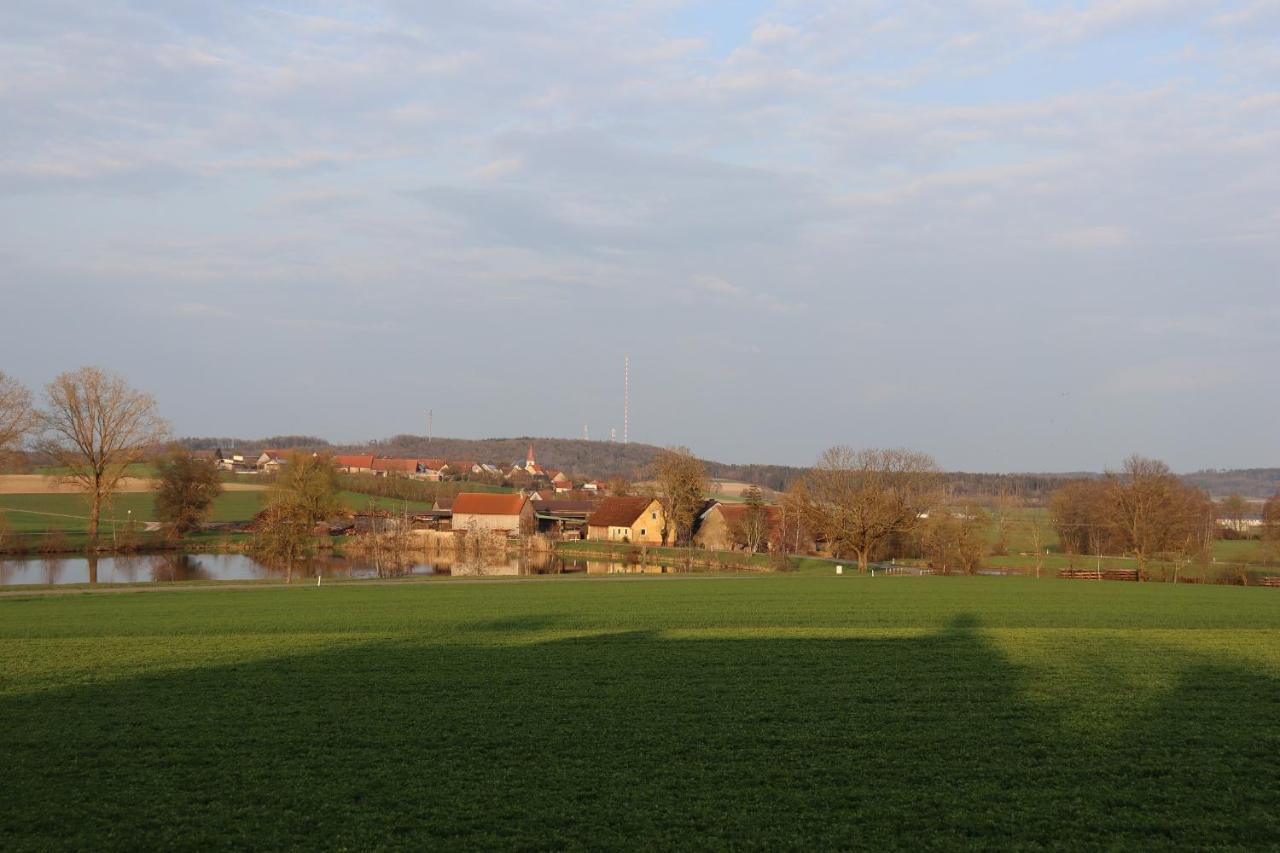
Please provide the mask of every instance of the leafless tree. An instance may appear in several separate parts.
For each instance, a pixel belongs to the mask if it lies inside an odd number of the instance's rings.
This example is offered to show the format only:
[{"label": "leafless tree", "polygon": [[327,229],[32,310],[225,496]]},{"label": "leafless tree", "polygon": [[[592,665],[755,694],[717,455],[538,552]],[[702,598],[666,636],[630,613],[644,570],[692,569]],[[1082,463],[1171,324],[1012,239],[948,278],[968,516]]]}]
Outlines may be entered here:
[{"label": "leafless tree", "polygon": [[91,548],[97,543],[100,516],[103,505],[117,490],[130,465],[142,461],[149,452],[164,442],[168,434],[168,424],[159,416],[155,401],[150,395],[132,388],[117,374],[94,367],[83,367],[78,370],[61,374],[46,386],[46,406],[39,414],[39,426],[43,432],[38,447],[67,470],[65,477],[84,492],[89,502],[88,536]]},{"label": "leafless tree", "polygon": [[1106,480],[1111,513],[1126,549],[1137,559],[1139,580],[1151,558],[1162,555],[1185,555],[1194,543],[1203,541],[1203,531],[1212,513],[1212,507],[1204,494],[1183,484],[1162,461],[1134,455],[1124,461],[1121,471],[1108,473]]},{"label": "leafless tree", "polygon": [[1221,518],[1226,521],[1230,530],[1237,535],[1245,532],[1245,520],[1249,510],[1249,503],[1244,497],[1238,494],[1232,494],[1219,501],[1218,506]]},{"label": "leafless tree", "polygon": [[992,521],[985,511],[975,505],[953,507],[936,507],[930,511],[922,526],[921,537],[922,548],[932,567],[940,570],[946,575],[953,567],[967,574],[974,574],[980,566],[986,549],[985,537]]},{"label": "leafless tree", "polygon": [[36,420],[32,405],[32,397],[30,391],[15,379],[0,371],[0,452],[15,449],[36,425]]},{"label": "leafless tree", "polygon": [[879,449],[857,450],[838,445],[825,451],[805,478],[802,490],[805,526],[817,536],[826,539],[834,556],[853,555],[864,573],[873,554],[894,536],[908,533],[918,525],[921,515],[936,502],[941,479],[935,460],[927,454],[901,449]]},{"label": "leafless tree", "polygon": [[1280,491],[1265,501],[1262,511],[1262,523],[1261,536],[1263,543],[1264,552],[1270,559],[1280,559]]},{"label": "leafless tree", "polygon": [[768,542],[770,535],[771,518],[762,491],[758,486],[752,485],[743,491],[744,506],[739,518],[734,522],[731,532],[733,541],[744,548],[750,553],[755,554]]},{"label": "leafless tree", "polygon": [[664,542],[685,543],[691,534],[693,526],[709,488],[709,483],[705,467],[687,448],[675,447],[660,451],[652,464],[653,476],[656,486],[657,497],[663,508],[665,527],[663,533]]}]

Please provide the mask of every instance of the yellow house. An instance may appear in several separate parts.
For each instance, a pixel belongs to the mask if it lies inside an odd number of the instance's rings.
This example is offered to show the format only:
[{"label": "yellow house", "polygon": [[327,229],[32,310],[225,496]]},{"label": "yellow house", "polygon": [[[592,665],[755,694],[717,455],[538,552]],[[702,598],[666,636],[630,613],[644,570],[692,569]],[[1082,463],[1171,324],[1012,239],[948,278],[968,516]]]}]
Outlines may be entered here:
[{"label": "yellow house", "polygon": [[602,501],[597,509],[588,517],[587,540],[622,542],[637,544],[662,545],[665,522],[661,504],[656,498],[636,497],[609,497]]}]

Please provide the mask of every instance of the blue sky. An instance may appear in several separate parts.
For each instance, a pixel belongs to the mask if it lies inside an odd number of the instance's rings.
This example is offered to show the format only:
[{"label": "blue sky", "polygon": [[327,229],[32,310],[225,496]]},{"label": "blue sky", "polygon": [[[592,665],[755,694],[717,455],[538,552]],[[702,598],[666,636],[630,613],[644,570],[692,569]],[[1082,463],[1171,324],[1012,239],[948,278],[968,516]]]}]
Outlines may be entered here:
[{"label": "blue sky", "polygon": [[0,284],[5,306],[0,368],[35,387],[84,362],[110,367],[156,395],[178,434],[314,433],[343,441],[422,431],[430,408],[438,435],[606,435],[621,424],[621,360],[632,356],[632,438],[732,461],[808,462],[832,443],[927,450],[949,469],[1099,470],[1138,450],[1179,468],[1280,465],[1280,401],[1271,367],[1280,355],[1280,1],[1202,3],[1179,0],[697,3],[129,3],[13,0],[0,7]]}]

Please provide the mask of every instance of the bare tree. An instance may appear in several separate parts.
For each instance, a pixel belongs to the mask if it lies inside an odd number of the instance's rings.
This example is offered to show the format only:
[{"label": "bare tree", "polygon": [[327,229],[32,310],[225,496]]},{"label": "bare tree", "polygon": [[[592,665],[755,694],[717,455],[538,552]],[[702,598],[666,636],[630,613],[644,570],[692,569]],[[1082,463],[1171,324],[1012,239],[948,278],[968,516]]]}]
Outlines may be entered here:
[{"label": "bare tree", "polygon": [[752,485],[743,492],[744,505],[738,518],[732,526],[731,533],[734,543],[747,549],[749,553],[755,554],[769,541],[771,518],[762,491],[758,486]]},{"label": "bare tree", "polygon": [[1229,529],[1236,534],[1243,534],[1245,530],[1245,520],[1249,510],[1249,503],[1244,497],[1238,494],[1232,494],[1221,500],[1218,504],[1220,515],[1227,523]]},{"label": "bare tree", "polygon": [[0,371],[0,451],[14,450],[36,425],[36,418],[32,406],[32,397],[30,391],[15,379]]},{"label": "bare tree", "polygon": [[1139,580],[1151,559],[1162,554],[1169,555],[1186,554],[1192,543],[1201,540],[1201,532],[1211,511],[1207,497],[1182,483],[1162,461],[1134,455],[1125,460],[1121,471],[1108,473],[1106,480],[1111,515],[1125,547],[1137,559]]},{"label": "bare tree", "polygon": [[314,530],[317,525],[342,509],[339,495],[337,474],[330,455],[295,452],[289,454],[277,477],[276,483],[267,495],[267,507],[259,517],[253,551],[262,559],[282,565],[286,568],[286,581],[291,583],[294,563],[304,560],[312,554],[315,544]]},{"label": "bare tree", "polygon": [[179,448],[174,448],[156,462],[156,512],[159,520],[168,524],[171,537],[175,539],[200,528],[212,511],[213,503],[223,490],[217,471],[212,462],[198,458]]},{"label": "bare tree", "polygon": [[94,367],[83,367],[78,370],[61,374],[46,386],[46,408],[39,413],[39,425],[44,431],[38,447],[67,470],[66,478],[80,488],[89,500],[88,536],[91,548],[96,546],[101,512],[104,503],[116,492],[130,465],[142,461],[150,451],[162,443],[168,435],[168,424],[159,416],[155,401],[149,394],[131,388],[120,375]]},{"label": "bare tree", "polygon": [[1264,553],[1271,559],[1280,559],[1280,491],[1265,501],[1262,511],[1262,524],[1261,535]]},{"label": "bare tree", "polygon": [[663,508],[664,520],[663,541],[681,544],[687,541],[692,532],[693,525],[704,502],[710,484],[704,465],[686,447],[666,448],[659,452],[652,465],[653,475],[656,485],[657,497]]},{"label": "bare tree", "polygon": [[812,471],[805,476],[802,490],[805,524],[814,534],[827,540],[834,556],[854,555],[861,571],[866,572],[872,555],[894,536],[910,532],[918,525],[921,516],[937,499],[940,475],[935,461],[927,454],[901,449],[871,449],[857,451],[838,445],[825,451]]},{"label": "bare tree", "polygon": [[922,526],[922,548],[932,567],[939,569],[945,574],[955,567],[967,574],[974,574],[980,567],[986,548],[986,534],[990,527],[991,520],[985,511],[975,505],[957,507],[937,507],[930,511]]}]

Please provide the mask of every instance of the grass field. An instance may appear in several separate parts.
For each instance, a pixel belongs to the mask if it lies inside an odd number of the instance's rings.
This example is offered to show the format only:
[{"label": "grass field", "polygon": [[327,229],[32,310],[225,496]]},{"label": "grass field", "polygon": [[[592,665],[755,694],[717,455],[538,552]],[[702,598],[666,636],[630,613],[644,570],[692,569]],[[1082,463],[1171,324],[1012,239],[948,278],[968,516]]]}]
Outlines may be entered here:
[{"label": "grass field", "polygon": [[[83,532],[87,527],[87,502],[83,496],[75,494],[23,494],[19,495],[0,495],[0,516],[12,531],[23,532],[54,530],[70,533]],[[131,510],[134,521],[155,520],[155,496],[150,493],[118,494],[102,512],[102,528],[109,532],[113,523],[124,524]],[[262,509],[265,492],[249,491],[224,492],[215,501],[210,521],[244,521],[250,519]],[[353,492],[342,492],[339,496],[344,506],[353,510],[367,510],[371,504],[388,511],[398,512],[407,506],[410,512],[430,509],[430,504],[371,497]]]},{"label": "grass field", "polygon": [[970,578],[876,579],[778,575],[618,580],[487,581],[0,598],[0,849],[212,847],[597,848],[749,847],[1262,849],[1280,839],[1280,590]]}]

